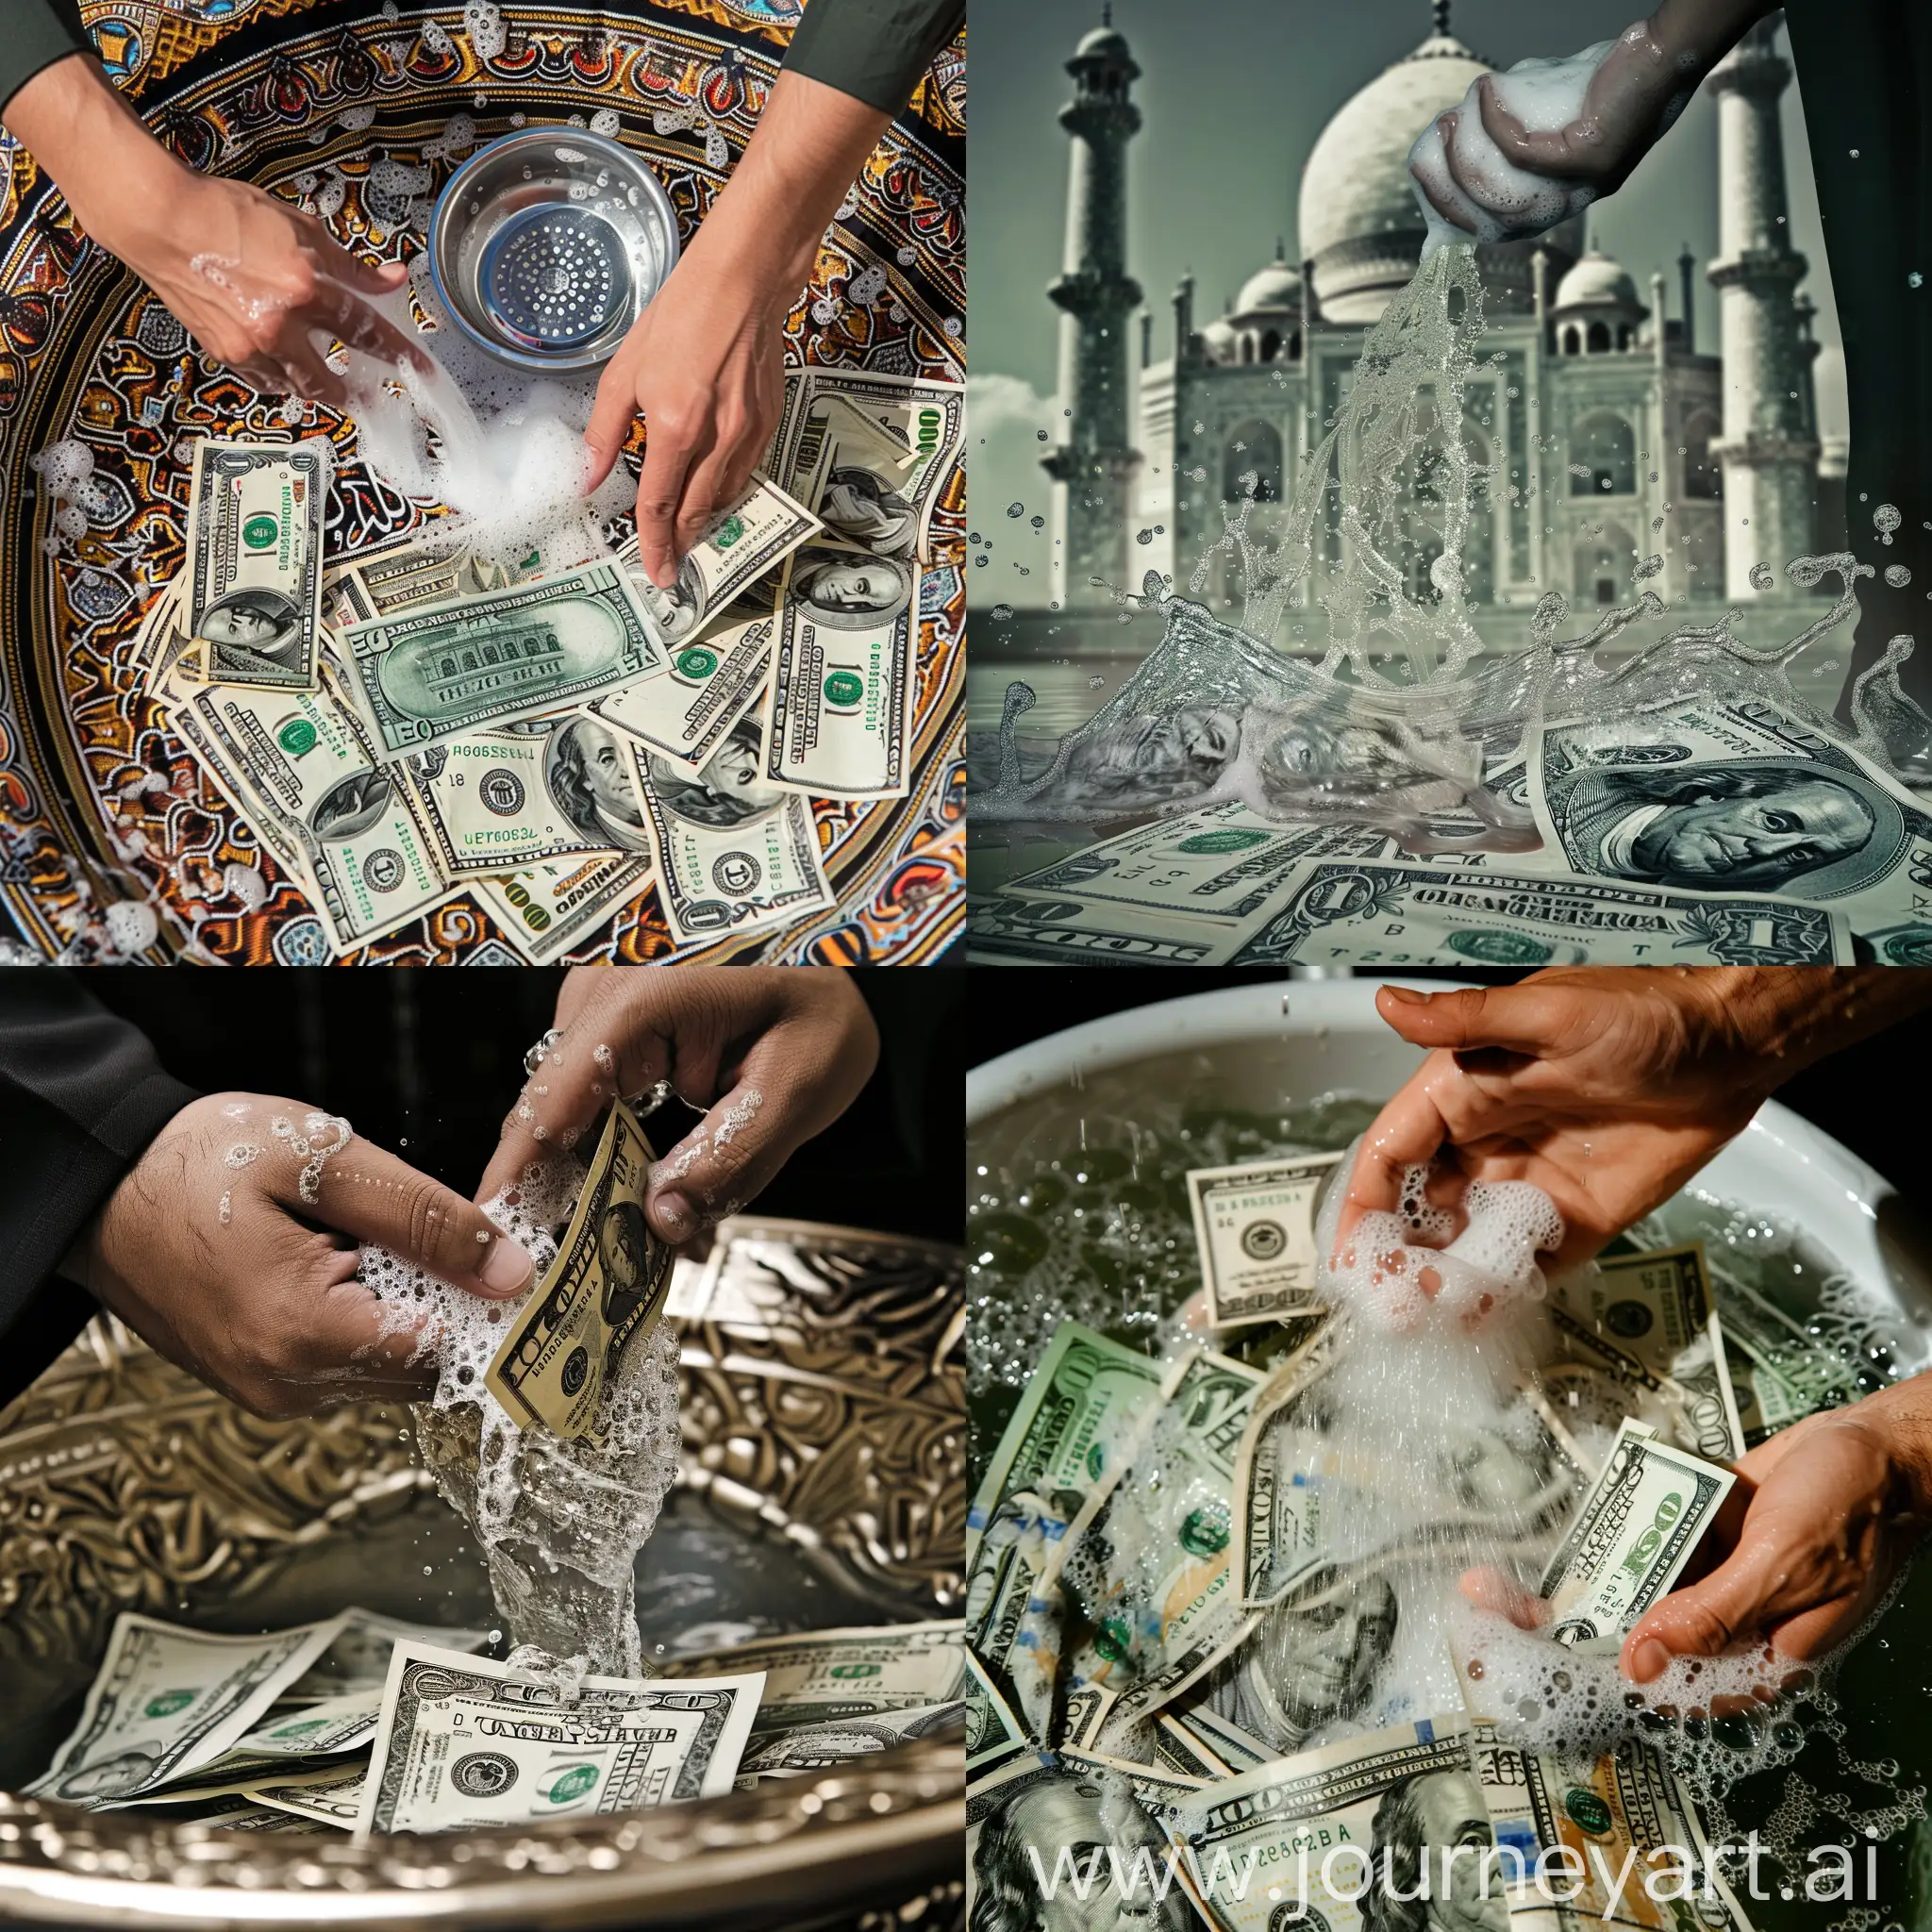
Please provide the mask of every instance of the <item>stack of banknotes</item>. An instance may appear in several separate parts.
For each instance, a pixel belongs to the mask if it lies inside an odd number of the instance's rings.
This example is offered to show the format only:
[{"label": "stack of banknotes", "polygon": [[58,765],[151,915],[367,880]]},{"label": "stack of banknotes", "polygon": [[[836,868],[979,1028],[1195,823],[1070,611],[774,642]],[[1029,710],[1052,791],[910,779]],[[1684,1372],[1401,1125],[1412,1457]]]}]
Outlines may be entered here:
[{"label": "stack of banknotes", "polygon": [[99,1808],[138,1808],[161,1823],[198,1821],[243,1831],[432,1832],[627,1811],[722,1793],[866,1756],[961,1724],[964,1667],[960,1624],[940,1622],[770,1637],[722,1652],[675,1656],[657,1677],[629,1679],[517,1668],[481,1656],[487,1633],[410,1624],[353,1608],[325,1622],[255,1636],[208,1634],[123,1612],[76,1727],[29,1793]]},{"label": "stack of banknotes", "polygon": [[[969,1889],[1039,1914],[1050,1877],[1101,1859],[1098,1896],[1114,1897],[1117,1859],[1171,1878],[1119,1909],[1177,1928],[1204,1922],[1230,1932],[1379,1924],[1376,1914],[1322,1888],[1320,1850],[1347,1842],[1380,1856],[1389,1830],[1426,1831],[1517,1848],[1533,1869],[1539,1850],[1582,1828],[1615,1874],[1659,1846],[1702,1846],[1693,1805],[1648,1743],[1604,1756],[1589,1775],[1509,1740],[1467,1658],[1444,1658],[1463,1702],[1423,1718],[1383,1706],[1404,1630],[1435,1624],[1404,1591],[1455,1592],[1465,1562],[1500,1561],[1546,1601],[1544,1635],[1581,1657],[1614,1657],[1625,1632],[1677,1582],[1735,1479],[1731,1465],[1778,1427],[1852,1397],[1845,1365],[1747,1284],[1710,1271],[1701,1243],[1617,1254],[1550,1290],[1557,1356],[1524,1377],[1509,1422],[1486,1448],[1437,1470],[1336,1439],[1325,1386],[1336,1363],[1336,1331],[1316,1298],[1315,1199],[1338,1156],[1320,1153],[1188,1174],[1204,1285],[1179,1326],[1202,1341],[1160,1360],[1072,1322],[1055,1333],[984,1471],[968,1520]],[[1589,1887],[1559,1910],[1532,1884],[1475,1904],[1493,1932],[1507,1919],[1579,1927],[1607,1908],[1592,1856]],[[1697,1909],[1711,1932],[1745,1932],[1744,1917],[1720,1881]]]},{"label": "stack of banknotes", "polygon": [[558,958],[654,884],[674,941],[699,941],[785,925],[831,905],[811,799],[888,800],[909,792],[924,563],[930,559],[930,522],[962,446],[963,388],[861,371],[810,368],[789,373],[783,417],[760,475],[682,563],[675,591],[658,590],[639,568],[635,543],[564,568],[537,552],[509,566],[473,555],[429,524],[401,541],[334,558],[326,554],[327,446],[208,441],[196,446],[184,568],[148,609],[135,650],[147,691],[211,783],[309,901],[339,956],[468,892],[531,962]]}]

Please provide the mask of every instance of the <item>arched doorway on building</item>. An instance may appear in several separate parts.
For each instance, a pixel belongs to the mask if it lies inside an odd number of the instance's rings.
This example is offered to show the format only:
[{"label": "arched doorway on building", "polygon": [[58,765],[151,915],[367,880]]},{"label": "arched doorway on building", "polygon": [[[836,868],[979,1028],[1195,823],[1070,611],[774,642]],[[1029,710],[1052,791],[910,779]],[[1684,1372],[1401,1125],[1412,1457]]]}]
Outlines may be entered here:
[{"label": "arched doorway on building", "polygon": [[1603,496],[1634,494],[1636,488],[1636,448],[1634,432],[1628,422],[1613,411],[1601,410],[1583,418],[1571,430],[1569,460],[1572,496]]},{"label": "arched doorway on building", "polygon": [[1580,534],[1574,544],[1574,601],[1576,605],[1602,608],[1621,603],[1633,595],[1631,573],[1637,557],[1635,541],[1627,527],[1607,522],[1597,527],[1599,535]]}]

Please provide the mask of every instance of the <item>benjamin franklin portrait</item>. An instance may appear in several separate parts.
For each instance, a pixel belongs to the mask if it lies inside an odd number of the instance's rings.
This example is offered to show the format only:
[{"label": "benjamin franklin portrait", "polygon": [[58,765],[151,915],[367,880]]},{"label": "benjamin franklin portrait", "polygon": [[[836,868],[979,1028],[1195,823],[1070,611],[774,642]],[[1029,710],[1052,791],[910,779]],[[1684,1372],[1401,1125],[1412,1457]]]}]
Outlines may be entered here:
[{"label": "benjamin franklin portrait", "polygon": [[377,823],[390,807],[393,785],[388,774],[377,767],[352,773],[338,782],[317,802],[310,814],[309,825],[318,840],[327,842],[342,841],[358,836]]},{"label": "benjamin franklin portrait", "polygon": [[663,643],[673,647],[699,628],[708,611],[701,574],[693,556],[687,555],[680,563],[675,586],[669,591],[657,586],[640,573],[633,573],[633,580],[652,618],[656,621]]},{"label": "benjamin franklin portrait", "polygon": [[756,717],[747,717],[733,727],[695,779],[653,754],[648,760],[652,790],[667,810],[693,823],[716,828],[734,827],[777,805],[785,794],[761,781],[760,724]]},{"label": "benjamin franklin portrait", "polygon": [[[1113,1846],[1125,1866],[1143,1849],[1154,1871],[1159,1871],[1169,1849],[1151,1819],[1136,1805],[1111,1800],[1101,1783],[1073,1767],[1016,1779],[1011,1790],[983,1817],[973,1857],[969,1932],[1183,1932],[1198,1924],[1179,1884],[1171,1887],[1164,1901],[1153,1900],[1144,1884],[1131,1899],[1112,1882],[1108,1847]],[[1029,1850],[1051,1876],[1064,1849],[1083,1874],[1098,1855],[1101,1881],[1086,1889],[1060,1882],[1052,1899],[1043,1896]]]},{"label": "benjamin franklin portrait", "polygon": [[[1481,1853],[1494,1843],[1485,1802],[1473,1771],[1457,1770],[1416,1774],[1386,1790],[1374,1814],[1370,1859],[1375,1879],[1361,1902],[1364,1932],[1507,1932],[1508,1914],[1500,1860],[1491,1859],[1486,1870]],[[1428,1897],[1417,1897],[1423,1857],[1429,1857]],[[1382,1878],[1385,1852],[1389,1862],[1388,1883]]]},{"label": "benjamin franklin portrait", "polygon": [[911,504],[887,481],[862,467],[842,466],[832,469],[818,508],[822,519],[830,531],[881,557],[910,558],[917,548],[917,516]]},{"label": "benjamin franklin portrait", "polygon": [[1186,800],[1209,791],[1241,752],[1241,719],[1231,708],[1198,707],[1168,712],[1130,714],[1106,728],[1087,730],[1067,740],[1061,767],[1041,788],[1049,803],[1073,808],[1134,810]]},{"label": "benjamin franklin portrait", "polygon": [[813,550],[806,553],[791,577],[791,594],[819,625],[831,629],[870,630],[911,603],[916,584],[915,573],[903,563],[888,557]]},{"label": "benjamin franklin portrait", "polygon": [[208,605],[195,634],[216,647],[220,661],[231,669],[244,669],[255,663],[284,672],[303,666],[305,642],[302,614],[292,600],[270,588],[242,586]]},{"label": "benjamin franklin portrait", "polygon": [[606,1212],[598,1234],[598,1254],[603,1274],[602,1313],[604,1321],[614,1330],[621,1330],[633,1313],[650,1295],[652,1284],[650,1239],[641,1208],[634,1202],[626,1200],[614,1203]]},{"label": "benjamin franklin portrait", "polygon": [[647,834],[628,759],[614,732],[587,717],[575,717],[552,729],[544,758],[544,783],[558,811],[591,846],[648,852]]},{"label": "benjamin franklin portrait", "polygon": [[1879,881],[1897,864],[1907,836],[1902,808],[1880,786],[1848,769],[1793,758],[1672,768],[1585,768],[1550,782],[1549,806],[1570,862],[1579,872],[1681,890],[1711,891],[1785,891],[1807,900],[1840,896]]}]

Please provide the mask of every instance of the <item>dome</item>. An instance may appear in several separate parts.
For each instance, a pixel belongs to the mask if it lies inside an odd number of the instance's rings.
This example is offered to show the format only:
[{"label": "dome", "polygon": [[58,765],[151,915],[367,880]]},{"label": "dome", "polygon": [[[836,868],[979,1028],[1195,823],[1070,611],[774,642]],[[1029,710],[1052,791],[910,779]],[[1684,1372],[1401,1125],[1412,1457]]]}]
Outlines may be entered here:
[{"label": "dome", "polygon": [[1314,288],[1324,316],[1337,321],[1373,321],[1414,271],[1426,232],[1407,167],[1408,148],[1436,116],[1457,104],[1489,65],[1455,38],[1437,34],[1383,73],[1343,105],[1324,128],[1305,164],[1299,194],[1298,225],[1301,252],[1314,263]]},{"label": "dome", "polygon": [[1267,313],[1299,312],[1302,305],[1302,277],[1297,269],[1278,257],[1275,260],[1263,267],[1243,285],[1235,302],[1233,312],[1238,315]]},{"label": "dome", "polygon": [[1583,307],[1607,307],[1637,309],[1644,308],[1633,278],[1621,263],[1594,248],[1564,275],[1554,296],[1554,308],[1561,309]]},{"label": "dome", "polygon": [[1079,42],[1074,58],[1077,60],[1106,60],[1123,64],[1131,64],[1132,58],[1129,45],[1123,34],[1108,25],[1091,30]]},{"label": "dome", "polygon": [[1210,353],[1219,359],[1224,358],[1230,355],[1238,342],[1238,333],[1227,317],[1224,316],[1211,321],[1200,333]]}]

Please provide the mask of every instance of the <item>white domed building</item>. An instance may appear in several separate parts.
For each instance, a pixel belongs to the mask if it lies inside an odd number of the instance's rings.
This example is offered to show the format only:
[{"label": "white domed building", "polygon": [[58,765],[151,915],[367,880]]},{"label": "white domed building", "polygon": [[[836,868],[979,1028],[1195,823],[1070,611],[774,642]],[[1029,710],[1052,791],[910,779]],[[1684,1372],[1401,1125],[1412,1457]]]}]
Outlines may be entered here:
[{"label": "white domed building", "polygon": [[[1535,242],[1481,248],[1489,329],[1465,423],[1472,450],[1499,473],[1468,574],[1480,625],[1501,646],[1526,640],[1529,612],[1544,591],[1558,590],[1575,606],[1628,602],[1638,561],[1661,553],[1663,569],[1645,581],[1674,604],[1757,597],[1748,572],[1762,558],[1777,565],[1814,547],[1818,453],[1807,304],[1792,295],[1805,265],[1785,243],[1776,274],[1759,262],[1762,242],[1732,243],[1734,208],[1745,209],[1756,236],[1788,234],[1765,210],[1784,191],[1774,97],[1758,77],[1723,104],[1769,105],[1769,118],[1720,137],[1726,258],[1713,265],[1726,345],[1740,345],[1727,391],[1724,359],[1696,353],[1685,322],[1692,297],[1691,259],[1683,257],[1677,316],[1668,316],[1664,278],[1653,275],[1647,293],[1572,222]],[[1171,573],[1181,591],[1223,529],[1222,505],[1251,491],[1262,506],[1282,501],[1343,394],[1368,329],[1414,273],[1426,234],[1406,162],[1411,142],[1435,115],[1457,104],[1489,65],[1447,31],[1448,7],[1437,0],[1435,31],[1339,108],[1313,145],[1299,186],[1299,261],[1279,243],[1219,317],[1198,321],[1191,280],[1173,296],[1173,355],[1155,360],[1153,318],[1143,315],[1127,496],[1133,528],[1157,532],[1132,559]],[[1726,475],[1779,461],[1784,524],[1726,532]],[[1075,610],[1091,563],[1113,563],[1091,538],[1066,543],[1057,594]],[[1241,587],[1220,558],[1207,601],[1239,614]],[[1767,488],[1745,475],[1738,495],[1763,505]],[[1426,584],[1430,556],[1409,558],[1411,581]]]}]

